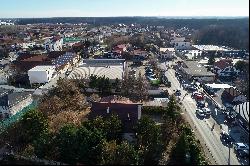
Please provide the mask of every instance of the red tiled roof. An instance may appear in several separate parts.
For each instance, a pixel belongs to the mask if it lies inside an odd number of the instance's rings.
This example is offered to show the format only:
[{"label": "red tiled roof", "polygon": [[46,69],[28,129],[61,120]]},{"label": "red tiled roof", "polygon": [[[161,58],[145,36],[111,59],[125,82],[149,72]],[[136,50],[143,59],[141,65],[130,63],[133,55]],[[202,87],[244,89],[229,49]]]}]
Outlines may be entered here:
[{"label": "red tiled roof", "polygon": [[83,44],[79,42],[80,43],[76,43],[72,45],[72,47],[76,47],[85,46]]},{"label": "red tiled roof", "polygon": [[36,56],[38,55],[27,53],[19,53],[19,56],[17,58],[18,61],[22,60],[35,56]]},{"label": "red tiled roof", "polygon": [[23,61],[46,61],[47,60],[48,62],[49,58],[47,56],[43,55],[35,55],[37,56],[33,56],[29,58],[22,60]]},{"label": "red tiled roof", "polygon": [[232,66],[231,62],[228,60],[222,60],[215,62],[214,65],[215,66],[221,69],[224,69],[229,66]]},{"label": "red tiled roof", "polygon": [[116,46],[118,48],[122,48],[122,49],[127,47],[127,45],[125,44],[121,44]]},{"label": "red tiled roof", "polygon": [[228,102],[232,102],[234,98],[242,94],[240,92],[237,88],[230,87],[232,88],[225,89],[222,94],[223,95],[221,95],[224,100]]},{"label": "red tiled roof", "polygon": [[53,64],[49,61],[15,61],[17,62],[13,62],[15,63],[13,64],[15,68],[19,71],[24,72],[26,72],[36,66],[41,65],[51,65]]},{"label": "red tiled roof", "polygon": [[49,52],[48,57],[48,58],[53,59],[55,59],[62,55],[66,53],[66,51],[51,51],[53,52]]},{"label": "red tiled roof", "polygon": [[119,54],[123,51],[120,49],[115,49],[111,52],[114,52]]},{"label": "red tiled roof", "polygon": [[62,38],[60,36],[56,36],[54,37],[53,37],[52,41],[55,42],[60,39]]},{"label": "red tiled roof", "polygon": [[142,50],[140,49],[136,49],[138,50],[134,50],[133,53],[134,55],[147,54],[147,51]]}]

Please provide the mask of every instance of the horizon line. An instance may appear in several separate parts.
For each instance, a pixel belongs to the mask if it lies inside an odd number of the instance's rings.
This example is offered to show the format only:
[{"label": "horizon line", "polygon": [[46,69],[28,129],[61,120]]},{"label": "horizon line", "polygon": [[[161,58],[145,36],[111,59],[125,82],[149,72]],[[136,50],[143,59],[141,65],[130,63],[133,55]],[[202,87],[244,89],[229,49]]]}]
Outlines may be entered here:
[{"label": "horizon line", "polygon": [[168,18],[166,17],[171,18],[207,18],[205,17],[214,18],[240,18],[238,17],[243,18],[241,17],[249,18],[249,16],[57,16],[53,17],[0,17],[0,19],[31,19],[48,18],[107,18],[114,17],[112,18],[119,17],[158,17],[158,18],[160,17],[165,18],[163,17]]}]

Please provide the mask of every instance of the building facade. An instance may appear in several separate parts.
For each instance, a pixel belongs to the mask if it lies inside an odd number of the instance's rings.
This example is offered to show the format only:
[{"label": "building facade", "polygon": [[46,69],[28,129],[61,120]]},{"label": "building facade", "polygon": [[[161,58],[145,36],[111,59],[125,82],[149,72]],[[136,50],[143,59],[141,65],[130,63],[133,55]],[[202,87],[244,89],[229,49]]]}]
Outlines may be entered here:
[{"label": "building facade", "polygon": [[31,92],[15,92],[12,90],[8,90],[0,88],[0,120],[6,119],[14,115],[18,112],[32,103],[32,101],[33,101]]},{"label": "building facade", "polygon": [[28,73],[30,84],[39,83],[47,83],[54,77],[55,73],[55,66],[37,66],[33,68],[28,71]]}]

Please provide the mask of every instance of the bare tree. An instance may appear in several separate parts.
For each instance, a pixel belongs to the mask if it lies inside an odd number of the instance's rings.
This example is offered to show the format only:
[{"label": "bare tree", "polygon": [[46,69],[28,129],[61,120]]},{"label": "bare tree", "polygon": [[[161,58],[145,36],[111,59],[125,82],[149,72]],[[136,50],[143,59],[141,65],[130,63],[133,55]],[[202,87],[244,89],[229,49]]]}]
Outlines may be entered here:
[{"label": "bare tree", "polygon": [[144,75],[143,77],[140,71],[137,79],[136,82],[136,94],[139,100],[147,99],[148,97],[148,93],[149,85]]},{"label": "bare tree", "polygon": [[123,81],[122,84],[123,95],[130,98],[130,99],[137,100],[143,100],[148,98],[148,93],[149,85],[147,81],[146,82],[146,78],[141,75],[141,73],[140,72],[137,79],[136,79],[131,75],[129,75],[125,76]]}]

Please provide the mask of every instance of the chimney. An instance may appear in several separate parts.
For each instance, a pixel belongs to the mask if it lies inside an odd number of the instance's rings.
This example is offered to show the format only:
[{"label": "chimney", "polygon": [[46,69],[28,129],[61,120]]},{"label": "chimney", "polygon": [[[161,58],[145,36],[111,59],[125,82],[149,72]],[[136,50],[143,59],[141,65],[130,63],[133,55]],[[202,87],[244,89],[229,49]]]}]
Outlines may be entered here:
[{"label": "chimney", "polygon": [[138,120],[141,119],[141,111],[142,105],[138,105]]},{"label": "chimney", "polygon": [[128,112],[128,120],[130,120],[130,116]]}]

